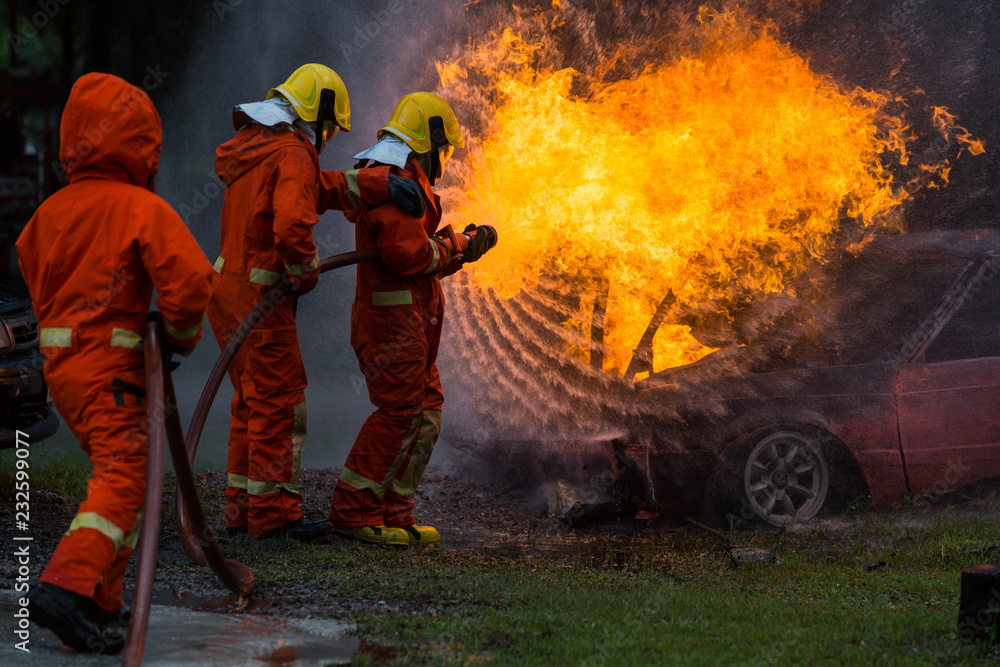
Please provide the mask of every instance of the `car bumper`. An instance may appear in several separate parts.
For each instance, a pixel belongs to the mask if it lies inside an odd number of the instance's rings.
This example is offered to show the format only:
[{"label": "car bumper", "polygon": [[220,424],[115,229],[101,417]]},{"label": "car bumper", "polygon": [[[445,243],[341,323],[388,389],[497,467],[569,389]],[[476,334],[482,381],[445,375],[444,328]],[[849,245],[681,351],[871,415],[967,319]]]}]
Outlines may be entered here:
[{"label": "car bumper", "polygon": [[21,442],[32,444],[50,437],[57,432],[60,422],[54,411],[50,410],[47,414],[25,427],[11,429],[0,426],[0,449],[6,449],[14,447],[18,440],[19,431]]},{"label": "car bumper", "polygon": [[14,447],[18,431],[27,434],[29,442],[37,442],[54,434],[58,428],[59,420],[54,413],[42,372],[43,361],[37,351],[33,354],[23,354],[0,362],[0,449]]}]

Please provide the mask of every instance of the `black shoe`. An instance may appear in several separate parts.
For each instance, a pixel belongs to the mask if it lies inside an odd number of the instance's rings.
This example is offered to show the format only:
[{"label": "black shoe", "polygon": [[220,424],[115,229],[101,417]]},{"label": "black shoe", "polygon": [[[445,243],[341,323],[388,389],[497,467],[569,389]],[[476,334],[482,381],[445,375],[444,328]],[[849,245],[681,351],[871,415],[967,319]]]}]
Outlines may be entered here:
[{"label": "black shoe", "polygon": [[64,644],[81,653],[99,653],[112,655],[120,653],[126,644],[120,633],[110,628],[103,630],[98,627],[92,615],[93,603],[90,599],[54,585],[39,582],[28,594],[30,619],[39,626],[52,630]]},{"label": "black shoe", "polygon": [[309,520],[307,521],[301,518],[293,522],[264,535],[263,538],[268,539],[276,537],[283,536],[305,543],[313,543],[323,539],[329,536],[333,533],[333,529],[330,523],[326,520],[321,519]]},{"label": "black shoe", "polygon": [[244,525],[245,526],[227,526],[225,529],[226,534],[231,536],[240,535],[244,535],[248,534],[248,527]]},{"label": "black shoe", "polygon": [[123,633],[129,627],[131,619],[131,606],[125,602],[122,608],[116,611],[106,611],[94,604],[92,616],[99,629],[103,630],[109,628]]}]

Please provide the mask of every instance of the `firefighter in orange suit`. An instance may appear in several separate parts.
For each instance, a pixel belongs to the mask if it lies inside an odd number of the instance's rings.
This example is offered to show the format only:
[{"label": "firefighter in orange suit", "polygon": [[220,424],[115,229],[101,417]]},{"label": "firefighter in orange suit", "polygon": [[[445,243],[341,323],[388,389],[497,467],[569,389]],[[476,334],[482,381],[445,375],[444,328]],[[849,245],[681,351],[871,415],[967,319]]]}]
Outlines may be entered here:
[{"label": "firefighter in orange suit", "polygon": [[355,156],[369,166],[390,165],[393,175],[418,183],[425,205],[422,211],[408,212],[391,203],[346,214],[355,222],[357,250],[377,248],[381,258],[377,261],[358,265],[355,301],[352,311],[351,340],[376,411],[365,422],[342,469],[331,503],[330,520],[338,534],[364,541],[400,545],[437,543],[441,538],[434,527],[416,525],[413,515],[414,494],[440,431],[443,396],[435,361],[442,331],[444,300],[439,279],[460,269],[463,263],[475,261],[496,244],[497,236],[493,227],[471,225],[461,234],[437,231],[441,216],[440,198],[432,191],[455,147],[464,147],[458,121],[446,101],[431,93],[420,92],[407,95],[399,102],[387,125],[378,132],[378,144]]},{"label": "firefighter in orange suit", "polygon": [[389,177],[389,169],[341,172],[321,170],[317,158],[327,141],[341,129],[350,131],[350,114],[347,90],[337,73],[321,64],[306,64],[296,70],[284,84],[270,90],[265,101],[237,106],[232,116],[237,135],[216,150],[216,172],[227,186],[223,205],[221,253],[214,266],[219,275],[208,317],[220,346],[224,345],[254,305],[273,291],[286,273],[292,284],[293,296],[277,300],[237,355],[228,372],[234,387],[229,436],[226,527],[232,533],[247,531],[251,537],[287,536],[308,543],[329,535],[332,529],[325,520],[303,520],[298,485],[301,449],[306,434],[305,373],[295,326],[296,298],[313,288],[318,278],[320,259],[311,234],[320,212],[355,208],[364,203],[384,203],[391,196],[405,206],[420,204],[417,189],[402,179]]},{"label": "firefighter in orange suit", "polygon": [[17,241],[20,268],[30,292],[39,324],[40,347],[45,358],[44,374],[56,406],[93,465],[87,496],[29,597],[30,620],[54,631],[64,643],[79,651],[116,653],[125,643],[116,626],[128,623],[122,612],[123,575],[137,541],[146,480],[147,442],[142,335],[154,288],[168,344],[189,351],[199,340],[212,286],[213,269],[179,216],[152,191],[162,142],[160,118],[146,93],[114,76],[92,72],[75,81],[61,119],[60,156],[70,183],[43,202]]}]

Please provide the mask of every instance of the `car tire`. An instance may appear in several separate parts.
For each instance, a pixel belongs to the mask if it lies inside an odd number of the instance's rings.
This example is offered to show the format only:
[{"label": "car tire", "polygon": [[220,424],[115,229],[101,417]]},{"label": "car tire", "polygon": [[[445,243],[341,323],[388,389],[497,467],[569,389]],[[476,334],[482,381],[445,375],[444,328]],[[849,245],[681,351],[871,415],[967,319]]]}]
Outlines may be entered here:
[{"label": "car tire", "polygon": [[741,526],[754,526],[772,529],[785,528],[812,519],[822,511],[841,508],[844,500],[858,484],[857,466],[845,447],[833,436],[823,429],[797,425],[784,425],[759,431],[728,449],[706,488],[706,520],[722,527]]}]

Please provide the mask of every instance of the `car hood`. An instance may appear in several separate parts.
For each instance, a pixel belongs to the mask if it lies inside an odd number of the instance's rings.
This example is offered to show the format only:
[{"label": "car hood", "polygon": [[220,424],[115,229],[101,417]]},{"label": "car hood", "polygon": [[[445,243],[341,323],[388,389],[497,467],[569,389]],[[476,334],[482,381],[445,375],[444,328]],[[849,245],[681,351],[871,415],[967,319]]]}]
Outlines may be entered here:
[{"label": "car hood", "polygon": [[30,301],[26,298],[8,291],[0,290],[0,316],[6,315],[15,314],[30,308]]},{"label": "car hood", "polygon": [[635,387],[640,391],[656,387],[678,384],[692,384],[722,376],[739,375],[745,372],[750,365],[749,361],[752,356],[745,347],[737,346],[733,346],[717,350],[692,363],[662,370],[641,381],[636,382]]}]

